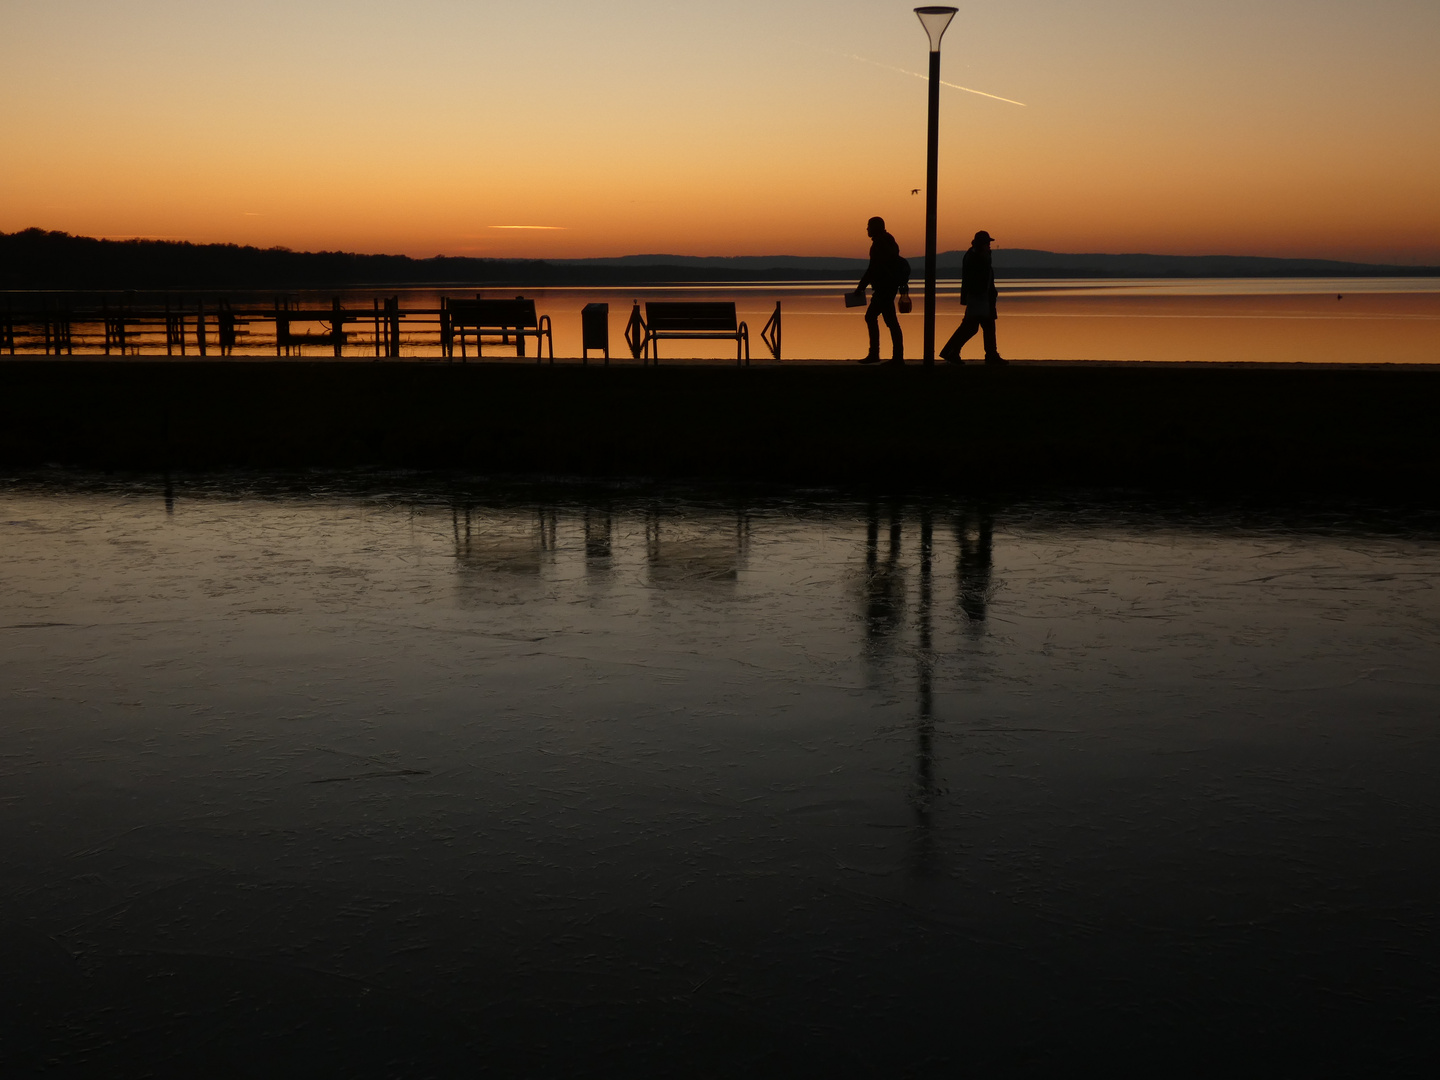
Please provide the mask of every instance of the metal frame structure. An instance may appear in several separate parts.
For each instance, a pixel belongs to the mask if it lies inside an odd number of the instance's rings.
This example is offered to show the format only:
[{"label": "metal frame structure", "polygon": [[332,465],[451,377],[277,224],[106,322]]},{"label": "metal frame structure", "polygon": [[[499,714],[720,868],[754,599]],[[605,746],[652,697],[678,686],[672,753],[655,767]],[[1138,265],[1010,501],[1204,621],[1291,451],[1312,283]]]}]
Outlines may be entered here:
[{"label": "metal frame structure", "polygon": [[761,330],[761,339],[769,349],[774,360],[778,361],[782,360],[782,325],[781,302],[777,300],[774,312]]}]

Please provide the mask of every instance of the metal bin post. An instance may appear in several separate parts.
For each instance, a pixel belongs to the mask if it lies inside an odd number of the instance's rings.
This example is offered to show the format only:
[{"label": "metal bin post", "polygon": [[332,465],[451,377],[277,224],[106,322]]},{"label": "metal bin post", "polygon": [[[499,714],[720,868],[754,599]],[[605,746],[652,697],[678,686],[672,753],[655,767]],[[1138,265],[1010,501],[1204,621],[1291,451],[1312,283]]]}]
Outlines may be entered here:
[{"label": "metal bin post", "polygon": [[603,351],[605,366],[609,361],[609,338],[608,303],[588,303],[581,311],[582,329],[582,363],[588,364],[588,350],[598,349]]}]

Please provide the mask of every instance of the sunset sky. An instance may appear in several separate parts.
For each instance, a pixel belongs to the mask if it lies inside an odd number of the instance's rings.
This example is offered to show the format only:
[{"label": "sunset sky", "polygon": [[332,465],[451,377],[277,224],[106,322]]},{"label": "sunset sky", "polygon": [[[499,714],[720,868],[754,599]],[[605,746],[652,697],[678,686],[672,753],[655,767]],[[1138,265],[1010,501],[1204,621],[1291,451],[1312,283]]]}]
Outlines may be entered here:
[{"label": "sunset sky", "polygon": [[[607,0],[518,3],[493,0],[0,0],[0,227],[380,252],[551,257],[639,253],[864,255],[864,219],[883,214],[908,254],[923,242],[925,86],[926,38],[909,4],[866,0]],[[940,248],[962,248],[983,227],[1004,246],[1079,251],[1292,255],[1440,265],[1440,4],[1433,0],[964,0],[944,42],[943,79],[1024,105],[947,88],[941,96]]]}]

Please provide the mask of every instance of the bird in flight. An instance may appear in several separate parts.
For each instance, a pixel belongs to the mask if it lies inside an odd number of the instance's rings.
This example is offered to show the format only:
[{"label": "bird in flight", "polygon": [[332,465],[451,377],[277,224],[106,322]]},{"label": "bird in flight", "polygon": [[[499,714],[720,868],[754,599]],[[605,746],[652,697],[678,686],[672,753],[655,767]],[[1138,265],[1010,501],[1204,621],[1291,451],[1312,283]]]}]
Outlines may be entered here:
[{"label": "bird in flight", "polygon": [[921,189],[917,188],[915,189],[911,189],[911,195],[918,195]]}]

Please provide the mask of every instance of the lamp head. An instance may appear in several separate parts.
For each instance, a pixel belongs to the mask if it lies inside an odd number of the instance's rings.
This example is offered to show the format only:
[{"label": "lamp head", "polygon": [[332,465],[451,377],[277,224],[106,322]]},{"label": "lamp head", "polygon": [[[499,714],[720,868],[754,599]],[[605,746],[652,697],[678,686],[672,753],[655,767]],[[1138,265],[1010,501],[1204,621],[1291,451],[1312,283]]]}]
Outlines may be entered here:
[{"label": "lamp head", "polygon": [[914,9],[929,37],[931,52],[939,52],[943,35],[951,20],[958,11],[956,7],[940,6],[926,6]]}]

